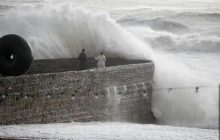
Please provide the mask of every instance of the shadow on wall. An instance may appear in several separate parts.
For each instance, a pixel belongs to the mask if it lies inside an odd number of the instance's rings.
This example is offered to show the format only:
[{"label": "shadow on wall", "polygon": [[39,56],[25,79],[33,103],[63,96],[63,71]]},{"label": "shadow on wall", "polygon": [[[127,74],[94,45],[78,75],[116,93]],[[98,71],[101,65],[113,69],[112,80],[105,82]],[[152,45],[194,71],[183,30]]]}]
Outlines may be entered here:
[{"label": "shadow on wall", "polygon": [[[78,58],[71,58],[69,59],[48,59],[34,60],[27,74],[46,73],[56,72],[73,71],[78,71],[79,69],[79,62]],[[107,58],[106,65],[106,67],[112,66],[125,65],[131,64],[146,63],[153,62],[150,60],[131,60],[119,58]],[[87,69],[96,68],[96,65],[97,61],[93,58],[87,58],[87,62],[86,65]]]}]

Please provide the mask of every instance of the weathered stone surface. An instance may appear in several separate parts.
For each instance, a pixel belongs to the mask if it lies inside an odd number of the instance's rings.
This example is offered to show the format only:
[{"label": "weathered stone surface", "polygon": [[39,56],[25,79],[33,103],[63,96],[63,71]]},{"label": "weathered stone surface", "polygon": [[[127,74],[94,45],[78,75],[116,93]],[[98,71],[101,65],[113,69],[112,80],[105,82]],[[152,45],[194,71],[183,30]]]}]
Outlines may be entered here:
[{"label": "weathered stone surface", "polygon": [[155,120],[151,110],[151,101],[152,83],[154,68],[154,63],[146,63],[144,64],[136,64],[113,67],[109,67],[102,69],[93,69],[77,72],[73,71],[54,73],[32,74],[13,77],[0,77],[0,124],[37,123],[44,123],[63,122],[78,121],[82,122],[87,121],[124,121],[144,123],[151,123]]}]

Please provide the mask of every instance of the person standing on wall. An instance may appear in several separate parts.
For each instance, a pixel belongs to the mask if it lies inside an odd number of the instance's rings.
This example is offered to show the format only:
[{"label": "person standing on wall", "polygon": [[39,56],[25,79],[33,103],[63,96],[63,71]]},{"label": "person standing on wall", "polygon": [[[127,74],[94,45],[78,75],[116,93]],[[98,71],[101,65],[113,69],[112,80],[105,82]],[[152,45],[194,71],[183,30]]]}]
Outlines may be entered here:
[{"label": "person standing on wall", "polygon": [[100,52],[100,53],[101,54],[94,58],[97,60],[97,67],[100,68],[105,68],[106,56],[105,58],[104,52]]},{"label": "person standing on wall", "polygon": [[80,63],[80,70],[85,70],[86,68],[86,64],[87,58],[85,53],[85,49],[82,49],[82,52],[80,53],[78,58]]}]

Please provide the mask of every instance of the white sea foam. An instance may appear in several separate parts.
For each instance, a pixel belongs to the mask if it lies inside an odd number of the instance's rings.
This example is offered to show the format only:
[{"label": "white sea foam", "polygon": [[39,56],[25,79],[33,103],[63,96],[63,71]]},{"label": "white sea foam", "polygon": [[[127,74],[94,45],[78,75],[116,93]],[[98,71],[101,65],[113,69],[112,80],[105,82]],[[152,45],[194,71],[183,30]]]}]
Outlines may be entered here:
[{"label": "white sea foam", "polygon": [[[24,37],[29,41],[32,46],[35,58],[36,59],[42,58],[46,58],[77,57],[81,49],[85,48],[89,56],[93,56],[100,51],[104,51],[109,54],[116,55],[122,55],[127,57],[138,58],[143,58],[146,56],[149,58],[151,51],[149,47],[145,47],[146,45],[133,36],[133,35],[121,27],[120,25],[116,24],[114,20],[110,18],[108,13],[92,13],[84,9],[80,8],[73,8],[69,5],[65,5],[57,8],[47,7],[32,9],[29,7],[24,7],[23,10],[20,9],[9,12],[1,18],[0,25],[2,29],[0,34],[2,35],[12,33],[18,34]],[[138,54],[135,52],[139,52],[139,56],[135,54]],[[29,10],[29,12],[25,11]]]},{"label": "white sea foam", "polygon": [[209,139],[214,140],[218,140],[219,135],[218,130],[203,129],[195,128],[175,127],[169,126],[165,126],[149,124],[120,123],[105,123],[94,122],[90,123],[58,123],[52,124],[16,125],[0,126],[0,137],[3,138],[26,139],[41,139],[56,140],[61,139],[94,140],[144,140],[148,139],[153,140],[168,140],[172,139],[179,140],[196,140],[194,139],[205,140]]}]

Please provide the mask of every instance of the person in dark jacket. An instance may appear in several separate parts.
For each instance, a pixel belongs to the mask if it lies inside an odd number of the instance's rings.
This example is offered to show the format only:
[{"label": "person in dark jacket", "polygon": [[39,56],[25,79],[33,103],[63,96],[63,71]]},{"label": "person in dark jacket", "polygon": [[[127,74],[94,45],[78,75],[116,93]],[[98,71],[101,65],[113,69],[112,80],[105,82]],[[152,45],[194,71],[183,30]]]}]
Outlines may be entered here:
[{"label": "person in dark jacket", "polygon": [[82,49],[82,52],[80,53],[78,58],[80,63],[80,70],[85,70],[86,68],[86,64],[87,58],[85,53],[85,49]]}]

